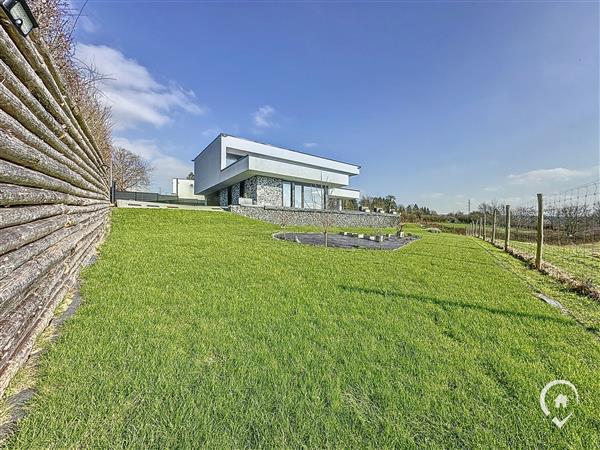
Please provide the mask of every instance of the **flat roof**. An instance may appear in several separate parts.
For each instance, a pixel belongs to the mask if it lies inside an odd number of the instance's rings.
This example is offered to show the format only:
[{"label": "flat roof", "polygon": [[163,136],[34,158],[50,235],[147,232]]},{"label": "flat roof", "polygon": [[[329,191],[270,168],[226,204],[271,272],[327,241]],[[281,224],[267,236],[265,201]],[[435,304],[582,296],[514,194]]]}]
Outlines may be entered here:
[{"label": "flat roof", "polygon": [[231,137],[250,142],[258,144],[265,145],[278,149],[285,150],[306,155],[339,163],[346,164],[360,168],[362,166],[351,163],[317,155],[310,153],[292,149],[271,144],[233,135],[228,134],[224,133],[220,133],[191,161],[195,161],[201,153],[213,143],[217,138],[222,137]]}]

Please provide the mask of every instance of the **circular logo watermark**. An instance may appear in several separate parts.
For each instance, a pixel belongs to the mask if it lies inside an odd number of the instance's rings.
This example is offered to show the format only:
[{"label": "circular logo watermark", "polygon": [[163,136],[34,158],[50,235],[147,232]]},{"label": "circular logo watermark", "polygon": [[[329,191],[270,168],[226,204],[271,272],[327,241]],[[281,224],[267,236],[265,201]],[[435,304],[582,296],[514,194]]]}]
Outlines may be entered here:
[{"label": "circular logo watermark", "polygon": [[[550,417],[552,414],[548,405],[546,398],[551,390],[554,391],[552,403],[552,407],[554,411],[552,421],[560,430],[573,415],[572,408],[568,406],[573,403],[573,397],[577,405],[579,402],[579,395],[577,389],[571,382],[564,380],[555,380],[548,383],[542,390],[540,394],[540,406],[545,416]],[[559,386],[565,386],[569,389],[559,388]],[[571,412],[566,415],[563,415],[570,410]]]}]

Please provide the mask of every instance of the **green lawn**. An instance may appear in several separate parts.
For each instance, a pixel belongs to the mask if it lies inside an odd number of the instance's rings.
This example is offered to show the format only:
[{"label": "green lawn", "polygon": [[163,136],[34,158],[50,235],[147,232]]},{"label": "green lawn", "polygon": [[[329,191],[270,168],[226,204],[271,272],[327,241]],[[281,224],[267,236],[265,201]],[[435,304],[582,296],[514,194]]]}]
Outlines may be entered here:
[{"label": "green lawn", "polygon": [[[552,264],[558,268],[583,281],[590,281],[600,287],[600,243],[595,244],[565,245],[549,245],[547,244],[543,246],[543,260]],[[534,256],[536,252],[536,244],[528,242],[519,242],[513,240],[510,245],[515,248]]]},{"label": "green lawn", "polygon": [[[571,244],[557,245],[544,243],[544,260],[552,264],[563,271],[582,281],[590,281],[600,287],[600,242],[581,244],[575,245]],[[531,230],[515,229],[512,233],[511,246],[534,257],[536,252],[536,229]],[[448,222],[432,224],[447,233],[465,234],[466,224]],[[496,240],[500,243],[504,243],[505,228],[498,224]],[[491,240],[492,227],[488,224],[486,228],[486,238]],[[551,240],[546,236],[547,241]]]},{"label": "green lawn", "polygon": [[[459,235],[426,233],[416,227],[407,230],[421,234],[422,239],[398,251],[346,250],[311,247],[271,239],[277,227],[225,213],[126,209],[114,211],[112,231],[97,263],[84,273],[83,303],[41,362],[36,396],[9,448],[206,447],[369,447],[592,448],[600,447],[600,339],[572,319],[534,297],[525,283],[497,262],[526,273],[521,263],[486,243]],[[546,383],[555,379],[568,379],[577,386],[581,400],[572,419],[560,431],[539,410],[539,393]],[[598,304],[566,294],[565,300],[592,328],[600,323]],[[535,275],[536,282],[558,294],[561,290]]]}]

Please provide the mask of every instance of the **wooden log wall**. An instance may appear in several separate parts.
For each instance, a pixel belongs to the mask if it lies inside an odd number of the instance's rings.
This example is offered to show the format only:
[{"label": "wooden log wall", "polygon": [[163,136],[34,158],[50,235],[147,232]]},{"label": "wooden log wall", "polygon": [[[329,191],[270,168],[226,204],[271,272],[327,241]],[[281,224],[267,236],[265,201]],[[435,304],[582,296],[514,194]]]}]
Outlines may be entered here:
[{"label": "wooden log wall", "polygon": [[36,337],[49,324],[56,306],[74,285],[81,267],[91,258],[106,232],[110,212],[108,175],[99,148],[73,101],[66,93],[65,84],[44,43],[35,29],[27,38],[23,38],[10,23],[4,14],[0,11],[0,395],[23,362],[27,360]]}]

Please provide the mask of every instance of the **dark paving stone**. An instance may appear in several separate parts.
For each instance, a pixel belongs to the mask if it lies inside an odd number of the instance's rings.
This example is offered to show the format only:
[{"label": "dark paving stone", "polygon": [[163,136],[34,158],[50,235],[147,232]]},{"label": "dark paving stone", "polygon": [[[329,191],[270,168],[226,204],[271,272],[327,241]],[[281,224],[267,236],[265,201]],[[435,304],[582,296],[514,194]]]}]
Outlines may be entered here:
[{"label": "dark paving stone", "polygon": [[[400,238],[394,236],[389,238],[385,238],[382,243],[371,241],[367,239],[341,235],[339,234],[328,234],[328,246],[332,247],[350,249],[354,248],[392,250],[402,247],[419,238],[411,236]],[[297,242],[302,244],[324,246],[324,237],[323,233],[302,233],[289,232],[285,233],[278,233],[274,236],[278,239]]]}]

